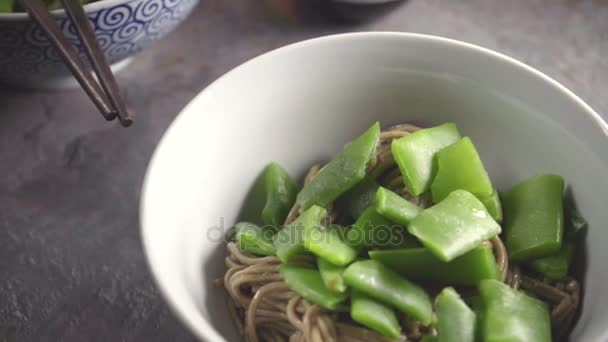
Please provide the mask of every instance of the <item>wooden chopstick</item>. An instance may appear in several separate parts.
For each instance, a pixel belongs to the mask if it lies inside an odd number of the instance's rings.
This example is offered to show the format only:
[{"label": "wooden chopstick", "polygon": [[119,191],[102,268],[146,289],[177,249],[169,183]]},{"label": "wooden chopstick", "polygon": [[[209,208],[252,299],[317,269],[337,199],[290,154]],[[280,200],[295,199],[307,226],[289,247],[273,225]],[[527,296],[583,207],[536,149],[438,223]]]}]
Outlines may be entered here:
[{"label": "wooden chopstick", "polygon": [[130,125],[132,120],[126,106],[115,78],[104,55],[99,46],[92,27],[84,10],[78,0],[62,0],[62,4],[73,23],[80,40],[87,54],[99,81],[110,101],[117,113],[119,119],[124,126]]},{"label": "wooden chopstick", "polygon": [[109,105],[107,98],[91,74],[87,70],[86,66],[79,57],[76,51],[63,35],[59,27],[46,8],[40,0],[21,0],[22,5],[47,35],[49,40],[58,51],[66,64],[81,86],[97,107],[106,120],[113,120],[117,113]]},{"label": "wooden chopstick", "polygon": [[50,42],[57,50],[67,66],[87,94],[106,120],[112,120],[118,117],[121,124],[126,127],[130,125],[132,121],[113,75],[105,58],[98,45],[87,17],[77,0],[61,0],[66,8],[66,13],[72,22],[98,77],[101,87],[93,77],[91,68],[81,60],[76,50],[65,37],[49,11],[40,0],[20,0],[21,4],[27,11],[33,19],[47,35]]}]

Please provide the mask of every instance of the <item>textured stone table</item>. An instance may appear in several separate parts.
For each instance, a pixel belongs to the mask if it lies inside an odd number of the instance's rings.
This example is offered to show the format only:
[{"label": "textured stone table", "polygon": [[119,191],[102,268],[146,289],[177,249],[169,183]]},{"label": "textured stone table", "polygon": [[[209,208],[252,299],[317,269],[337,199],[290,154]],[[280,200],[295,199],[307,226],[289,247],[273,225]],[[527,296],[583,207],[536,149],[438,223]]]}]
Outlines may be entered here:
[{"label": "textured stone table", "polygon": [[367,30],[413,31],[440,35],[472,42],[519,58],[560,81],[605,115],[608,111],[608,2],[600,0],[411,0],[390,14],[374,22],[355,26],[313,24],[297,25],[273,20],[258,0],[201,0],[201,4],[184,25],[157,45],[141,54],[118,78],[129,104],[138,114],[136,124],[128,130],[103,122],[81,90],[54,92],[19,92],[0,88],[0,341],[193,341],[192,337],[172,315],[156,290],[146,266],[138,234],[138,197],[146,165],[156,144],[171,121],[191,98],[220,75],[249,58],[288,43],[330,33]]}]

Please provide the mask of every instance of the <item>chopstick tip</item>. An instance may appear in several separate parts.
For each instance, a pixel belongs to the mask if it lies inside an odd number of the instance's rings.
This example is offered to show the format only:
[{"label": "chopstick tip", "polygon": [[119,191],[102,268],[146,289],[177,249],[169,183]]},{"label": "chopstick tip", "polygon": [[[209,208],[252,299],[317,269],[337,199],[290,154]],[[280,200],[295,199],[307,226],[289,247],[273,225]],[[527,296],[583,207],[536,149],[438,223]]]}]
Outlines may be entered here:
[{"label": "chopstick tip", "polygon": [[112,121],[117,118],[118,113],[115,111],[109,111],[111,112],[103,113],[104,118],[108,121]]},{"label": "chopstick tip", "polygon": [[124,127],[128,127],[132,125],[133,124],[133,120],[129,117],[124,118],[120,117],[119,116],[119,120],[122,126]]}]

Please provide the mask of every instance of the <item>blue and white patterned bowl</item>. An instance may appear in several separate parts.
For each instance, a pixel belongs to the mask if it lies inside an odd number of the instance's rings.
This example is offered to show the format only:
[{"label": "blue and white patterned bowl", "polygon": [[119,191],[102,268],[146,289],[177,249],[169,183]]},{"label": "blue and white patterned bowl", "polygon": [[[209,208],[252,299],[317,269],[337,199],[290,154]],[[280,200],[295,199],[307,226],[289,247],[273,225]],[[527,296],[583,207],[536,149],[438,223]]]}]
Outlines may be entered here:
[{"label": "blue and white patterned bowl", "polygon": [[[102,0],[85,6],[85,10],[92,24],[100,46],[111,64],[116,65],[127,60],[131,56],[144,49],[170,32],[189,15],[199,0]],[[65,83],[73,77],[64,65],[60,57],[48,40],[44,32],[24,13],[0,13],[0,82],[31,87],[51,87]],[[81,55],[85,55],[71,22],[63,10],[52,11],[62,30]]]}]

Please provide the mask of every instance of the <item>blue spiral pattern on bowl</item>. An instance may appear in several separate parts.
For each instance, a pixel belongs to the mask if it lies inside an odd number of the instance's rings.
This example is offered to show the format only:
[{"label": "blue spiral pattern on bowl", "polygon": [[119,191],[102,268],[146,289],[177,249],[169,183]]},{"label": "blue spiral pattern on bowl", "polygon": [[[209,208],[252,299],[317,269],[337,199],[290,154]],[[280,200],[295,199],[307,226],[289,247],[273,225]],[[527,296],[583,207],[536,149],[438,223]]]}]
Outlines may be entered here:
[{"label": "blue spiral pattern on bowl", "polygon": [[[115,4],[111,7],[104,7],[94,11],[86,11],[100,46],[111,64],[116,63],[142,50],[171,31],[189,15],[199,0],[132,0]],[[63,77],[69,74],[56,50],[51,46],[44,32],[28,18],[23,20],[6,21],[0,20],[0,81],[21,83]],[[70,20],[62,13],[56,21],[68,39],[84,58],[85,54]]]}]

